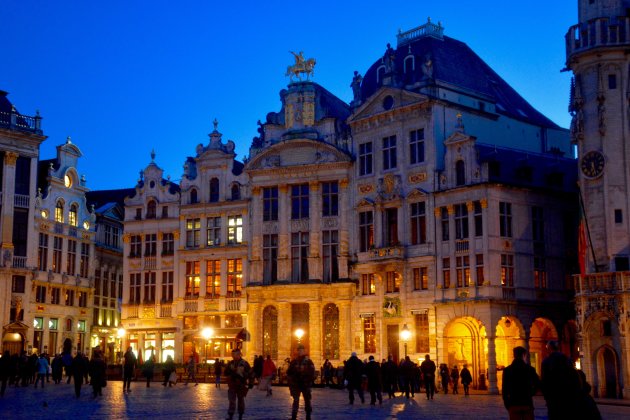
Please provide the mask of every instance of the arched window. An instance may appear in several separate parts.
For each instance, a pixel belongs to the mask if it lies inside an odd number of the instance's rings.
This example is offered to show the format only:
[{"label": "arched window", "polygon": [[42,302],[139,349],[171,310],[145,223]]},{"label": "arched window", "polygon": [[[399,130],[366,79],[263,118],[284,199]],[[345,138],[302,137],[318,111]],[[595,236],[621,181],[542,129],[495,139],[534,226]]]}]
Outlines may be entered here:
[{"label": "arched window", "polygon": [[325,306],[323,310],[323,356],[324,359],[339,359],[339,312],[338,308],[335,304],[331,303]]},{"label": "arched window", "polygon": [[241,198],[240,189],[240,185],[236,183],[232,185],[231,190],[231,199],[234,200],[240,200]]},{"label": "arched window", "polygon": [[382,83],[382,80],[385,73],[385,66],[380,66],[377,70],[377,76],[376,74],[377,81],[376,79],[377,84]]},{"label": "arched window", "polygon": [[156,209],[157,205],[156,201],[152,200],[150,200],[147,205],[147,213],[146,218],[149,219],[155,219],[156,217]]},{"label": "arched window", "polygon": [[212,178],[210,181],[210,193],[209,202],[218,202],[219,200],[219,182],[218,178]]},{"label": "arched window", "polygon": [[70,208],[69,215],[69,224],[72,226],[78,226],[77,214],[78,212],[78,207],[76,204],[72,204]]},{"label": "arched window", "polygon": [[55,209],[55,222],[63,223],[64,221],[64,207],[63,202],[60,200],[58,200]]},{"label": "arched window", "polygon": [[190,204],[194,204],[198,202],[197,190],[196,189],[192,189],[190,193]]},{"label": "arched window", "polygon": [[407,74],[414,72],[415,62],[414,56],[407,56],[404,61],[404,72]]},{"label": "arched window", "polygon": [[267,306],[263,311],[263,356],[271,355],[272,359],[277,360],[278,356],[278,310],[273,306]]},{"label": "arched window", "polygon": [[459,186],[463,185],[466,183],[465,170],[465,164],[463,160],[458,160],[456,163],[456,185]]}]

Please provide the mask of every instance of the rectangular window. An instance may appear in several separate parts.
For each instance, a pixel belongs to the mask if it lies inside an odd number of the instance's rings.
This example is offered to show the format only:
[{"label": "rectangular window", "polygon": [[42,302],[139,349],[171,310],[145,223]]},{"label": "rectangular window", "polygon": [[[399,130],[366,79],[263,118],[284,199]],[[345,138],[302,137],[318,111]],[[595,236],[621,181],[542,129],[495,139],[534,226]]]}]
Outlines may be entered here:
[{"label": "rectangular window", "polygon": [[200,265],[199,261],[187,261],[186,264],[186,282],[185,293],[186,297],[198,297],[200,290]]},{"label": "rectangular window", "polygon": [[375,281],[374,274],[362,274],[362,294],[365,295],[374,295],[376,291]]},{"label": "rectangular window", "polygon": [[339,239],[337,230],[326,230],[322,232],[323,263],[323,281],[328,283],[339,280],[338,259],[338,253]]},{"label": "rectangular window", "polygon": [[164,233],[162,237],[162,255],[165,256],[170,256],[174,254],[174,234],[172,233]]},{"label": "rectangular window", "polygon": [[278,187],[267,187],[263,189],[263,221],[278,221]]},{"label": "rectangular window", "polygon": [[416,353],[429,353],[429,326],[428,311],[421,313],[415,313],[414,316],[416,332]]},{"label": "rectangular window", "polygon": [[386,170],[397,168],[396,138],[395,134],[394,136],[389,136],[382,139],[382,147],[383,165],[383,169]]},{"label": "rectangular window", "polygon": [[146,234],[145,237],[145,256],[156,256],[157,254],[157,234],[153,233],[154,234]]},{"label": "rectangular window", "polygon": [[88,293],[86,292],[78,292],[78,303],[79,307],[87,307],[87,303]]},{"label": "rectangular window", "polygon": [[221,235],[221,217],[208,217],[207,220],[207,246],[219,246],[221,243],[220,237]]},{"label": "rectangular window", "polygon": [[373,173],[373,143],[371,142],[359,144],[359,175],[368,175]]},{"label": "rectangular window", "polygon": [[455,225],[456,239],[466,239],[469,237],[468,220],[468,213],[467,204],[457,204],[454,206],[455,212],[455,219],[454,217]]},{"label": "rectangular window", "polygon": [[76,261],[77,241],[68,239],[67,262],[66,272],[70,276],[74,276],[76,269]]},{"label": "rectangular window", "polygon": [[47,290],[46,286],[43,286],[39,285],[37,286],[36,287],[36,302],[39,303],[46,303],[46,294]]},{"label": "rectangular window", "polygon": [[61,203],[57,203],[56,207],[55,208],[55,222],[62,223],[64,222],[64,212],[63,214],[64,209],[63,205]]},{"label": "rectangular window", "polygon": [[398,234],[398,222],[397,224],[398,208],[389,208],[384,210],[383,215],[384,220],[383,227],[383,235],[385,246],[395,246],[399,245]]},{"label": "rectangular window", "polygon": [[81,243],[81,248],[80,271],[80,277],[87,278],[89,274],[89,267],[90,247],[90,243]]},{"label": "rectangular window", "polygon": [[414,290],[428,290],[428,267],[417,267],[413,269],[413,276]]},{"label": "rectangular window", "polygon": [[103,291],[102,295],[105,297],[108,297],[110,288],[109,285],[109,275],[110,277],[109,271],[105,270],[103,273]]},{"label": "rectangular window", "polygon": [[547,288],[547,279],[545,267],[545,258],[541,256],[534,256],[534,287],[538,289],[538,288],[543,289]]},{"label": "rectangular window", "polygon": [[360,212],[359,215],[360,244],[360,252],[365,252],[372,248],[374,244],[374,234],[373,211],[368,211],[366,212]]},{"label": "rectangular window", "polygon": [[443,288],[446,289],[450,288],[450,258],[443,258],[442,261],[442,268],[443,284]]},{"label": "rectangular window", "polygon": [[450,236],[449,233],[450,226],[449,221],[449,217],[448,210],[446,207],[442,207],[440,211],[441,217],[441,222],[442,240],[444,241],[448,241]]},{"label": "rectangular window", "polygon": [[186,219],[186,248],[195,248],[199,247],[200,243],[200,228],[201,226],[199,217],[194,219]]},{"label": "rectangular window", "polygon": [[456,275],[457,287],[466,287],[470,286],[470,265],[469,256],[457,256],[456,259]]},{"label": "rectangular window", "polygon": [[363,323],[364,345],[364,353],[376,353],[376,332],[375,317],[373,316],[363,317]]},{"label": "rectangular window", "polygon": [[338,192],[338,184],[337,180],[332,182],[326,182],[322,183],[322,217],[333,216],[338,216],[338,205],[339,201]]},{"label": "rectangular window", "polygon": [[480,201],[474,201],[473,204],[474,218],[475,232],[475,236],[478,237],[483,236],[483,225],[482,210],[482,206]]},{"label": "rectangular window", "polygon": [[425,158],[424,129],[419,129],[410,131],[409,143],[410,147],[410,163],[415,164],[424,162]]},{"label": "rectangular window", "polygon": [[613,90],[617,88],[617,82],[616,75],[612,74],[609,74],[608,77],[608,88],[611,90]]},{"label": "rectangular window", "polygon": [[[129,303],[132,304],[136,304],[136,305],[140,303],[140,289],[142,286],[142,279],[140,273],[133,273],[130,275],[129,288]],[[105,279],[105,290],[107,290],[107,285],[108,281]]]},{"label": "rectangular window", "polygon": [[243,220],[241,215],[234,216],[228,216],[228,244],[241,244],[243,240]]},{"label": "rectangular window", "polygon": [[227,297],[240,297],[242,292],[242,259],[228,259],[227,276]]},{"label": "rectangular window", "polygon": [[[149,304],[155,303],[156,283],[156,271],[144,272],[144,303],[151,303]],[[112,286],[114,286],[116,282],[112,282]],[[114,290],[111,292],[115,292]]]},{"label": "rectangular window", "polygon": [[278,241],[278,234],[270,234],[268,235],[263,235],[263,282],[266,284],[272,284],[276,282],[277,278]]},{"label": "rectangular window", "polygon": [[291,234],[291,279],[293,283],[298,283],[307,281],[309,278],[308,264],[309,244],[309,232],[296,232]]},{"label": "rectangular window", "polygon": [[386,274],[386,293],[399,293],[402,279],[398,273],[394,271],[387,271]]},{"label": "rectangular window", "polygon": [[501,285],[505,287],[514,287],[514,256],[510,254],[501,254]]},{"label": "rectangular window", "polygon": [[164,206],[163,205],[162,210],[161,218],[168,218],[168,206]]},{"label": "rectangular window", "polygon": [[544,242],[544,221],[543,208],[539,206],[534,206],[531,208],[532,212],[532,237],[533,241],[540,242]]},{"label": "rectangular window", "polygon": [[59,305],[61,301],[60,299],[61,293],[61,289],[57,287],[53,287],[51,291],[51,304],[54,304]]},{"label": "rectangular window", "polygon": [[55,273],[61,273],[62,252],[62,248],[63,238],[54,236],[53,239],[53,252],[52,271]]},{"label": "rectangular window", "polygon": [[620,224],[623,223],[623,217],[622,210],[620,209],[615,209],[614,212],[614,219],[616,224]]},{"label": "rectangular window", "polygon": [[141,247],[142,245],[141,240],[141,236],[139,235],[132,235],[130,238],[130,253],[129,257],[132,258],[140,258],[141,256]]},{"label": "rectangular window", "polygon": [[74,306],[74,300],[75,292],[74,290],[66,289],[65,292],[65,305],[68,306]]},{"label": "rectangular window", "polygon": [[12,292],[15,293],[24,293],[25,291],[25,276],[15,275],[12,278]]},{"label": "rectangular window", "polygon": [[511,203],[503,202],[499,202],[499,212],[500,220],[499,218],[500,226],[500,237],[512,237],[512,218]]},{"label": "rectangular window", "polygon": [[173,282],[174,274],[171,270],[166,272],[162,272],[162,291],[161,302],[172,302],[173,298]]},{"label": "rectangular window", "polygon": [[483,254],[476,254],[475,258],[476,258],[476,277],[477,285],[481,287],[484,283],[484,258]]},{"label": "rectangular window", "polygon": [[214,299],[220,297],[220,260],[206,260],[206,271],[207,275],[206,282],[206,298]]},{"label": "rectangular window", "polygon": [[426,243],[426,209],[425,202],[421,202],[417,203],[411,203],[411,244],[414,245],[422,244]]},{"label": "rectangular window", "polygon": [[301,184],[297,185],[291,185],[291,219],[296,219],[309,218],[309,184]]},{"label": "rectangular window", "polygon": [[110,297],[115,298],[116,296],[116,275],[113,271],[111,274],[110,291]]},{"label": "rectangular window", "polygon": [[47,271],[47,267],[48,245],[49,235],[43,233],[39,233],[38,261],[38,269],[41,271]]}]

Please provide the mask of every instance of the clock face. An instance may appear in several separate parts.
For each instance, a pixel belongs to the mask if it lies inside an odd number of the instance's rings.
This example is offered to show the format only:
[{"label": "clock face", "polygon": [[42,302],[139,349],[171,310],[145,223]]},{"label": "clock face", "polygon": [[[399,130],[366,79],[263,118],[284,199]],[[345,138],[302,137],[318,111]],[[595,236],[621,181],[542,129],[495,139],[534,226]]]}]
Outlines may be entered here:
[{"label": "clock face", "polygon": [[605,159],[602,153],[598,151],[592,151],[585,154],[582,158],[580,167],[585,177],[590,178],[596,178],[600,176],[603,172],[605,164]]}]

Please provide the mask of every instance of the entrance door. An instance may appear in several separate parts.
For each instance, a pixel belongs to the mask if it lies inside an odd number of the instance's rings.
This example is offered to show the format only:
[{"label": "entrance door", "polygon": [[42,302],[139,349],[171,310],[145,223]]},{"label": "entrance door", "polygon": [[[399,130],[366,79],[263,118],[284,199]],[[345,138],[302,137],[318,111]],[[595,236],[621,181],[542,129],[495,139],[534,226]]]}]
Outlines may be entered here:
[{"label": "entrance door", "polygon": [[387,340],[388,354],[387,356],[391,355],[395,363],[398,364],[400,355],[399,352],[399,325],[387,325]]},{"label": "entrance door", "polygon": [[615,355],[611,349],[607,347],[603,349],[603,358],[605,377],[605,398],[617,398],[617,386],[616,363],[616,359]]}]

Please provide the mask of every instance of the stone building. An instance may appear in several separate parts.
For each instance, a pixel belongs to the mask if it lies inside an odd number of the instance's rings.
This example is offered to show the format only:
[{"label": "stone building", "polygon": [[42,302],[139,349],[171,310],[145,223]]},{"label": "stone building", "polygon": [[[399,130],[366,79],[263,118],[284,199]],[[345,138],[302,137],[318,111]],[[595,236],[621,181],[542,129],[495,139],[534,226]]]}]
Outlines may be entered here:
[{"label": "stone building", "polygon": [[630,226],[627,218],[630,213],[629,152],[627,144],[630,137],[628,126],[630,107],[628,100],[630,93],[630,60],[626,54],[630,41],[630,2],[626,0],[579,0],[578,5],[578,24],[570,28],[566,36],[567,68],[574,73],[571,94],[570,111],[572,115],[571,134],[578,150],[579,166],[579,180],[584,216],[580,231],[581,256],[581,274],[575,277],[575,294],[576,320],[579,333],[581,366],[593,388],[596,396],[629,398],[630,394],[623,389],[630,383],[630,371],[628,322],[630,310]]}]

